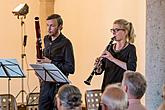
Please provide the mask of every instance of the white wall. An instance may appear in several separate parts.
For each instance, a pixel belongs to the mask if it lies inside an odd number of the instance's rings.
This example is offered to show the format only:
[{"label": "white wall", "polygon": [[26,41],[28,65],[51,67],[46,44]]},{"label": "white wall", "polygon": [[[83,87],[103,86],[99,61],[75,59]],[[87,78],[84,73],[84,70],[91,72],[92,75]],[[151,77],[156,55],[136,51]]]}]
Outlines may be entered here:
[{"label": "white wall", "polygon": [[137,48],[138,64],[138,66],[137,71],[142,72],[144,75],[145,69],[145,61],[144,57],[145,51],[145,0],[89,0],[81,0],[83,1],[75,0],[56,0],[54,8],[55,12],[61,14],[64,20],[64,26],[63,33],[68,36],[68,38],[72,41],[76,58],[76,71],[74,75],[70,75],[70,79],[72,83],[80,87],[81,91],[84,93],[86,89],[90,89],[99,88],[101,87],[102,80],[102,76],[95,76],[92,81],[92,86],[88,86],[83,83],[84,80],[89,76],[93,69],[93,65],[95,58],[99,56],[105,48],[109,41],[112,36],[112,35],[109,30],[110,29],[112,28],[112,24],[115,19],[124,18],[133,23],[135,30],[135,32],[137,36],[135,40],[135,44]]},{"label": "white wall", "polygon": [[[92,81],[92,86],[87,86],[82,82],[89,76],[93,69],[93,65],[95,58],[99,56],[105,48],[109,41],[112,36],[109,30],[112,26],[112,24],[115,19],[122,18],[126,19],[132,22],[134,25],[137,36],[135,40],[135,44],[137,48],[138,62],[138,67],[137,71],[144,73],[145,69],[145,61],[144,57],[145,53],[145,11],[145,0],[55,0],[55,5],[54,7],[55,13],[59,13],[63,17],[64,21],[64,26],[63,33],[71,40],[73,44],[76,63],[76,71],[74,75],[70,75],[69,79],[76,85],[80,88],[83,94],[87,88],[88,89],[100,88],[102,81],[102,76],[95,76]],[[21,32],[20,20],[10,12],[20,3],[26,2],[30,8],[29,12],[25,20],[26,27],[26,31],[28,38],[26,49],[27,60],[28,64],[30,63],[34,63],[36,54],[35,51],[35,44],[36,40],[34,24],[34,16],[45,15],[41,12],[40,5],[39,0],[4,0],[0,2],[0,36],[0,58],[16,58],[21,65],[21,48],[22,46],[21,37],[22,39]],[[37,78],[31,70],[28,74],[26,70],[27,77],[24,82],[25,90],[29,92],[28,88],[27,83],[29,84],[30,91],[38,85],[37,92],[39,87]],[[16,96],[21,89],[21,79],[11,79],[11,93]],[[0,78],[0,93],[7,93],[7,79]],[[42,30],[47,29],[43,25]],[[44,20],[43,20],[41,24],[44,24]],[[24,63],[25,68],[28,67]]]},{"label": "white wall", "polygon": [[[4,0],[0,1],[0,14],[1,12],[0,19],[0,58],[16,58],[20,65],[21,65],[22,43],[23,36],[21,34],[21,20],[16,18],[18,17],[13,15],[15,14],[12,14],[12,10],[21,3],[27,3],[29,6],[29,12],[26,17],[26,19],[24,19],[25,25],[26,34],[28,35],[27,42],[27,46],[25,47],[26,51],[25,50],[26,56],[23,62],[24,62],[23,66],[27,76],[24,81],[24,86],[27,93],[31,91],[37,86],[38,86],[38,80],[34,74],[34,72],[30,71],[31,72],[27,73],[26,68],[29,68],[26,62],[26,60],[28,64],[30,63],[34,63],[36,54],[35,51],[35,44],[36,40],[34,24],[34,17],[39,15],[39,1],[37,0]],[[11,92],[15,97],[21,89],[21,79],[19,78],[11,78],[10,85],[11,83],[11,89],[10,87]],[[0,93],[7,93],[8,91],[8,86],[7,88],[8,83],[8,79],[6,78],[0,78]],[[19,97],[18,95],[18,100],[21,99],[21,94]],[[28,90],[28,86],[29,86],[30,90]]]}]

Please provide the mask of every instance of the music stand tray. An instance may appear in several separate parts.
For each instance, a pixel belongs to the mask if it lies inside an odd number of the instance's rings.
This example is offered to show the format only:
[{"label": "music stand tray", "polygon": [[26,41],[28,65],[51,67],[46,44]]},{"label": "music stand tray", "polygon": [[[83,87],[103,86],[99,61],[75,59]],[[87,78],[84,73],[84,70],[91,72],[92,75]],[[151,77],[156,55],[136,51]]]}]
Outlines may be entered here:
[{"label": "music stand tray", "polygon": [[61,83],[71,83],[71,82],[58,68],[53,64],[48,63],[45,63],[41,64],[30,64],[30,65],[34,70],[35,71],[38,78],[44,81],[54,82]]},{"label": "music stand tray", "polygon": [[25,77],[24,73],[20,67],[16,59],[11,59],[3,58],[5,59],[0,59],[0,77],[5,78],[24,78]]},{"label": "music stand tray", "polygon": [[[25,76],[16,59],[11,59],[3,58],[5,59],[0,59],[0,77],[4,78],[8,78],[8,98],[10,98],[10,82],[11,78],[24,78]],[[10,103],[8,103],[9,108],[8,106],[9,110],[10,108]]]}]

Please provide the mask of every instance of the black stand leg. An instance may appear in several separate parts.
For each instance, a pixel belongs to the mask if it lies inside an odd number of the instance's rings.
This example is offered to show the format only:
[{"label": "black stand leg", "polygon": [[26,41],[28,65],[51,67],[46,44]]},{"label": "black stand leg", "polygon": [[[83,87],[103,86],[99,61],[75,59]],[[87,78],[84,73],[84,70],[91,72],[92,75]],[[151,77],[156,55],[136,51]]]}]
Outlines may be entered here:
[{"label": "black stand leg", "polygon": [[8,101],[7,99],[8,105],[8,110],[10,110],[10,105],[11,101],[10,98],[11,100],[10,93],[10,82],[11,78],[9,76],[8,83]]},{"label": "black stand leg", "polygon": [[[22,44],[22,46],[21,53],[22,51],[21,56],[21,61],[22,65],[20,66],[22,66],[22,70],[24,70],[24,58],[26,57],[25,50],[26,43],[27,35],[24,35],[25,31],[25,27],[24,24],[25,26],[24,20],[23,22],[24,17],[19,18],[21,19],[21,36],[22,40],[21,38]],[[25,105],[24,98],[24,94],[26,94],[26,91],[24,89],[24,78],[22,78],[21,83],[21,88],[22,90],[17,94],[16,99],[21,93],[22,97],[21,96],[22,100],[20,107],[21,105],[21,108],[26,107]]]}]

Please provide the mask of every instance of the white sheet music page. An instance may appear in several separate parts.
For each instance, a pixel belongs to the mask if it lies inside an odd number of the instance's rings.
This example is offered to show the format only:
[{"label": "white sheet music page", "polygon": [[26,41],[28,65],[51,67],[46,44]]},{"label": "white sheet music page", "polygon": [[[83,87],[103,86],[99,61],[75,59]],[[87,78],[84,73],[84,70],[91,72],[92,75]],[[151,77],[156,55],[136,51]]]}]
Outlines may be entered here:
[{"label": "white sheet music page", "polygon": [[8,58],[2,58],[4,59],[0,59],[0,77],[5,77],[3,78],[7,77],[16,78],[22,77],[26,77],[25,76],[24,74],[25,74],[18,63],[16,59]]}]

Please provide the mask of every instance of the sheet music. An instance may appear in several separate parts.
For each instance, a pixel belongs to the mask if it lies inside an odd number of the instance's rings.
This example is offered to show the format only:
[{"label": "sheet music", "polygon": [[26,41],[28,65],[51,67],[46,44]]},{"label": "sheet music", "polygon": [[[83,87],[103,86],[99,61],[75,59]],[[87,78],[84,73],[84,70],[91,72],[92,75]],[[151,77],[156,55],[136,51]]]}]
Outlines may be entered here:
[{"label": "sheet music", "polygon": [[38,77],[43,80],[47,81],[56,82],[67,83],[71,83],[71,82],[58,68],[53,64],[48,63],[45,63],[41,64],[30,64],[30,65],[36,72]]},{"label": "sheet music", "polygon": [[16,78],[21,77],[25,77],[23,70],[21,69],[16,59],[11,59],[3,58],[5,59],[0,59],[0,77],[5,77],[3,78],[7,77],[11,77],[14,78],[15,77]]}]

